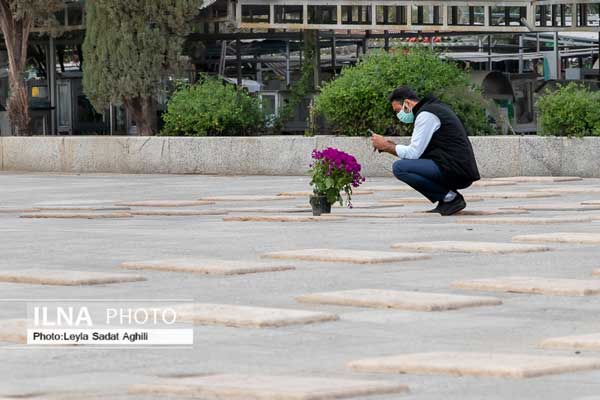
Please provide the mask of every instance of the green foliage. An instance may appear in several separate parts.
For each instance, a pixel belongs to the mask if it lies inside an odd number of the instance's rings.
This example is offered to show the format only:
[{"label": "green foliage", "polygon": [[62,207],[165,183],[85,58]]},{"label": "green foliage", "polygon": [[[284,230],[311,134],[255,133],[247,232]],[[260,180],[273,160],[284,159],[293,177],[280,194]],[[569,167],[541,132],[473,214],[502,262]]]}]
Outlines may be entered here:
[{"label": "green foliage", "polygon": [[188,136],[229,135],[250,135],[255,134],[263,127],[265,118],[259,99],[252,96],[230,84],[225,84],[213,78],[208,78],[194,86],[183,86],[173,94],[168,104],[167,112],[163,115],[164,125],[161,135]]},{"label": "green foliage", "polygon": [[65,7],[65,4],[60,0],[1,0],[0,4],[5,7],[13,21],[31,20],[36,26],[43,28],[50,28],[55,21],[54,13]]},{"label": "green foliage", "polygon": [[467,130],[468,134],[475,136],[492,135],[496,132],[489,122],[485,111],[496,121],[500,121],[500,114],[495,104],[490,100],[484,98],[479,90],[470,86],[462,85],[458,85],[441,89],[437,91],[438,98],[451,108],[457,115]]},{"label": "green foliage", "polygon": [[131,99],[155,96],[162,86],[161,81],[179,66],[183,43],[190,26],[190,21],[199,11],[200,0],[87,0],[86,5],[86,34],[83,49],[85,63],[83,83],[85,93],[97,110],[102,110],[111,103],[117,104],[126,103]]},{"label": "green foliage", "polygon": [[600,91],[593,92],[584,86],[576,83],[570,83],[565,86],[559,86],[557,90],[553,92],[547,89],[543,97],[538,100],[537,105],[539,112],[539,119],[541,127],[540,135],[575,136],[579,137],[590,135],[600,136]]},{"label": "green foliage", "polygon": [[398,86],[405,85],[411,86],[420,97],[429,94],[436,95],[452,107],[463,122],[469,134],[492,134],[493,130],[487,123],[484,105],[488,103],[483,98],[479,90],[472,88],[465,73],[452,63],[441,60],[438,55],[429,50],[412,48],[400,50],[394,53],[376,52],[366,56],[354,67],[345,68],[338,78],[325,84],[316,100],[316,111],[325,116],[338,132],[347,135],[366,135],[369,128],[381,134],[391,125],[396,123],[398,130],[406,134],[410,132],[408,126],[400,126],[388,101],[389,94]]}]

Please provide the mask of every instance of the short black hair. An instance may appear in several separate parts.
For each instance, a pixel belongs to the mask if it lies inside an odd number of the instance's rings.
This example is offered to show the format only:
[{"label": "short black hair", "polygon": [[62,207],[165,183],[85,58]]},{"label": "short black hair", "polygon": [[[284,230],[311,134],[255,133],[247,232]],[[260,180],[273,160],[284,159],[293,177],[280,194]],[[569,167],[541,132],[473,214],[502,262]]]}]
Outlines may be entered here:
[{"label": "short black hair", "polygon": [[406,99],[418,101],[419,99],[414,91],[410,87],[406,86],[400,86],[391,93],[388,98],[389,102],[397,101],[403,103]]}]

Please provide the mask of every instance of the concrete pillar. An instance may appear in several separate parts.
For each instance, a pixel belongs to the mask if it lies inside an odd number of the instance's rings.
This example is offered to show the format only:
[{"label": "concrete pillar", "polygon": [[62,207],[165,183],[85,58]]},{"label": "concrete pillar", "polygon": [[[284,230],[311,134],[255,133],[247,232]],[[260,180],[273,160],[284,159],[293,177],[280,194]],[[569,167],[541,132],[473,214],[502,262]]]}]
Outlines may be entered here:
[{"label": "concrete pillar", "polygon": [[557,69],[556,74],[556,79],[559,80],[561,79],[561,72],[562,66],[559,48],[559,36],[557,31],[555,32],[554,33],[554,49],[556,60],[556,65]]},{"label": "concrete pillar", "polygon": [[492,71],[493,67],[492,56],[491,58],[492,50],[492,36],[490,33],[488,36],[488,71]]},{"label": "concrete pillar", "polygon": [[335,31],[332,31],[332,35],[331,54],[331,59],[333,75],[335,78],[336,74],[337,67],[336,50],[336,36]]},{"label": "concrete pillar", "polygon": [[48,64],[47,68],[48,74],[48,84],[50,103],[51,110],[50,111],[50,115],[49,134],[54,135],[58,132],[56,131],[57,121],[57,114],[56,110],[57,102],[56,91],[57,93],[56,70],[56,49],[54,39],[50,35],[48,50]]},{"label": "concrete pillar", "polygon": [[286,84],[289,88],[290,82],[290,43],[289,39],[287,40],[286,41]]},{"label": "concrete pillar", "polygon": [[313,36],[314,40],[314,49],[313,66],[314,74],[313,72],[314,78],[314,89],[318,88],[320,85],[320,72],[321,67],[320,56],[320,36],[318,30],[310,31]]},{"label": "concrete pillar", "polygon": [[524,59],[523,54],[524,50],[523,48],[524,44],[523,35],[521,34],[520,33],[518,42],[519,44],[519,54],[518,71],[521,75],[524,71]]},{"label": "concrete pillar", "polygon": [[112,102],[110,103],[109,104],[109,134],[112,136],[114,133],[114,107]]},{"label": "concrete pillar", "polygon": [[384,50],[387,52],[389,52],[389,32],[388,30],[384,30]]},{"label": "concrete pillar", "polygon": [[237,38],[236,43],[236,64],[237,78],[237,82],[238,86],[242,86],[242,65],[241,44],[241,40]]},{"label": "concrete pillar", "polygon": [[303,24],[305,27],[308,23],[308,6],[307,4],[303,4]]},{"label": "concrete pillar", "polygon": [[257,58],[256,65],[256,79],[259,84],[262,85],[262,63],[260,62],[260,58]]}]

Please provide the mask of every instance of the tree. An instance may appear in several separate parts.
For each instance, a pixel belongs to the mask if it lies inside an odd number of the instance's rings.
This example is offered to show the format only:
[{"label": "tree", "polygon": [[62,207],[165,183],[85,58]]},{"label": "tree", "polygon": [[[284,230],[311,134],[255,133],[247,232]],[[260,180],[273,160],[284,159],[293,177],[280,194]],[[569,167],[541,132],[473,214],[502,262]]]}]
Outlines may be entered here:
[{"label": "tree", "polygon": [[156,97],[160,90],[164,79],[179,66],[186,33],[189,31],[191,20],[198,14],[201,0],[88,0],[86,4],[86,36],[83,47],[84,63],[84,91],[96,109],[103,110],[111,103],[124,105],[135,120],[139,135],[152,135],[156,128]]},{"label": "tree", "polygon": [[61,1],[57,0],[0,0],[0,28],[3,35],[8,54],[9,70],[8,74],[10,91],[7,107],[10,122],[15,128],[18,135],[31,135],[31,120],[29,112],[28,93],[24,78],[24,74],[27,63],[27,52],[30,34],[34,26],[45,26],[54,18],[52,14],[65,4]]}]

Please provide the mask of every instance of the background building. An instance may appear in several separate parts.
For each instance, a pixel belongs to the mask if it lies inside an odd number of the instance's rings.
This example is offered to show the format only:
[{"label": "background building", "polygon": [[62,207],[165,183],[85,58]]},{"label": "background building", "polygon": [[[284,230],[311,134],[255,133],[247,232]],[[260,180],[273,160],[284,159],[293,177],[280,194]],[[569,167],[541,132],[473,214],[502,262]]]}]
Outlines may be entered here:
[{"label": "background building", "polygon": [[[541,90],[563,80],[581,80],[594,87],[600,80],[598,61],[600,1],[437,1],[341,0],[324,2],[320,0],[206,0],[198,17],[196,32],[188,37],[186,48],[190,63],[180,78],[193,81],[200,72],[217,75],[264,98],[271,113],[276,115],[289,98],[292,85],[298,80],[303,59],[303,42],[309,38],[315,44],[316,56],[314,62],[315,87],[339,74],[343,67],[355,63],[365,52],[378,48],[388,51],[399,46],[428,46],[440,50],[441,56],[460,62],[471,71],[473,81],[482,85],[487,96],[496,100],[517,132],[535,132],[535,97]],[[39,34],[32,38],[29,50],[30,66],[27,77],[35,134],[135,134],[135,123],[121,106],[115,105],[106,110],[94,110],[83,92],[81,82],[84,65],[81,48],[85,35],[85,7],[81,1],[65,1],[65,9],[57,16],[65,33],[56,39]],[[12,134],[3,108],[8,95],[6,58],[0,44],[0,131],[3,136]],[[294,118],[284,127],[287,132],[305,131],[312,92],[296,107]],[[160,109],[164,109],[167,98],[158,99]]]}]

